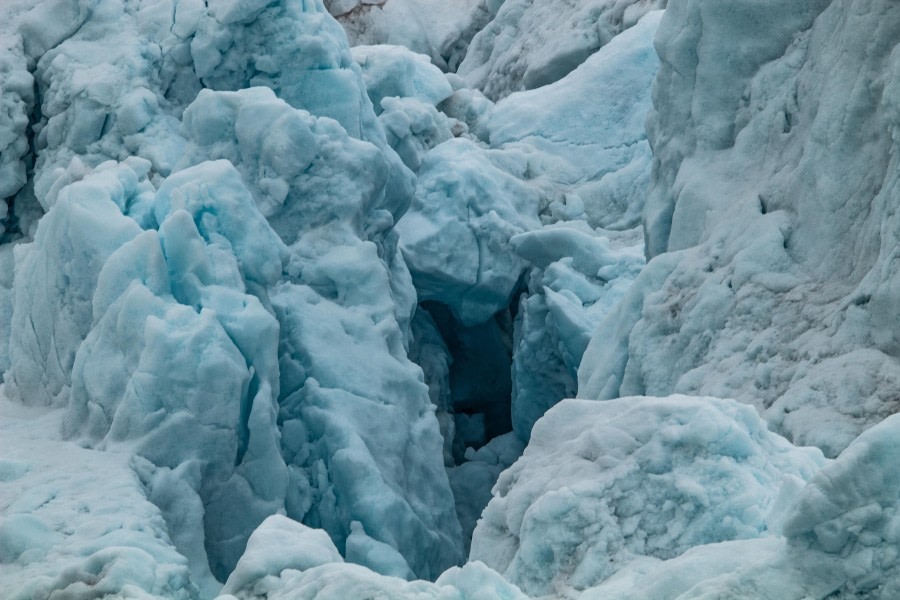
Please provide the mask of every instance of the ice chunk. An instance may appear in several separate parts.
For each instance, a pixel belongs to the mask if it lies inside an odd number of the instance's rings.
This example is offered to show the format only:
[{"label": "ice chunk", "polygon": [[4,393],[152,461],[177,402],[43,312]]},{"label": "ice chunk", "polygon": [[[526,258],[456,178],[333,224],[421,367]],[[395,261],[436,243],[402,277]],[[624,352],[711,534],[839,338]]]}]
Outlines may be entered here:
[{"label": "ice chunk", "polygon": [[535,425],[530,443],[521,459],[499,478],[493,497],[473,535],[471,559],[484,561],[530,594],[559,594],[567,585],[579,590],[595,586],[637,557],[672,558],[697,545],[729,540],[765,536],[768,510],[775,502],[782,479],[789,474],[808,480],[825,461],[818,449],[798,449],[769,430],[751,407],[725,400],[674,396],[667,398],[626,398],[605,402],[567,400],[554,407]]},{"label": "ice chunk", "polygon": [[344,0],[328,0],[324,4],[344,27],[352,45],[381,44],[399,45],[428,56],[433,64],[445,71],[454,71],[465,55],[468,45],[472,38],[490,19],[492,15],[485,0],[461,0],[450,3],[440,0]]},{"label": "ice chunk", "polygon": [[526,263],[511,252],[509,237],[539,227],[537,192],[503,169],[504,157],[495,155],[464,139],[454,139],[440,145],[426,155],[420,170],[415,200],[409,212],[398,224],[402,250],[419,293],[419,301],[438,300],[448,305],[459,320],[468,326],[483,322],[509,303]]},{"label": "ice chunk", "polygon": [[377,114],[382,113],[382,99],[389,97],[412,98],[436,106],[452,94],[451,86],[440,70],[429,62],[428,57],[414,52],[401,46],[381,45],[353,47],[351,52],[353,59],[362,69],[366,90]]},{"label": "ice chunk", "polygon": [[461,130],[462,125],[456,121],[449,119],[432,106],[412,98],[386,98],[381,101],[383,109],[379,119],[384,128],[388,144],[396,151],[407,167],[416,173],[420,168],[423,157],[429,150],[454,136],[454,130]]},{"label": "ice chunk", "polygon": [[655,11],[646,15],[635,25],[615,37],[564,78],[542,88],[513,94],[505,98],[494,107],[485,125],[491,146],[498,148],[529,148],[541,158],[534,158],[531,179],[543,178],[549,180],[542,185],[558,188],[555,194],[547,192],[557,204],[583,203],[583,209],[550,205],[550,211],[556,218],[583,219],[595,227],[626,229],[638,226],[649,181],[651,156],[644,123],[651,106],[651,84],[657,71],[658,61],[653,45],[653,38],[663,13]]},{"label": "ice chunk", "polygon": [[342,563],[343,559],[328,536],[323,530],[313,529],[280,515],[273,515],[262,522],[249,538],[246,550],[222,590],[222,594],[235,594],[252,589],[258,580],[268,576],[278,577],[286,568],[301,571],[329,563]]},{"label": "ice chunk", "polygon": [[514,236],[510,241],[517,254],[532,264],[527,293],[520,300],[514,328],[512,378],[512,427],[520,438],[527,443],[532,426],[548,409],[561,399],[574,396],[577,390],[577,371],[592,333],[622,299],[643,266],[643,245],[613,240],[579,222],[566,222]]},{"label": "ice chunk", "polygon": [[77,349],[90,330],[93,322],[91,299],[102,265],[117,248],[139,234],[141,229],[134,221],[122,214],[129,202],[139,194],[142,188],[137,176],[129,167],[123,165],[101,171],[64,189],[54,209],[41,221],[33,242],[16,246],[16,272],[29,274],[28,278],[20,277],[15,288],[10,343],[11,367],[9,373],[10,395],[30,404],[65,404],[71,382],[71,372]]},{"label": "ice chunk", "polygon": [[489,98],[496,100],[516,91],[535,88],[558,81],[625,29],[635,24],[643,14],[655,8],[663,8],[666,2],[627,0],[596,0],[564,6],[550,0],[505,0],[498,10],[495,18],[474,37],[465,58],[459,66],[458,73],[484,92]]}]

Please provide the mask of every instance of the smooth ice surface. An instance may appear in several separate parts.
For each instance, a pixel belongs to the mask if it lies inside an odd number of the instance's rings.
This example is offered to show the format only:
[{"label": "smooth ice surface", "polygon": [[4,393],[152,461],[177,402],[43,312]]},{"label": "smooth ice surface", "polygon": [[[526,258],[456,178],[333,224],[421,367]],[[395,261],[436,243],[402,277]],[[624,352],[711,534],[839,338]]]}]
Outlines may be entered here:
[{"label": "smooth ice surface", "polygon": [[625,29],[632,26],[648,11],[666,6],[664,0],[592,0],[588,2],[558,2],[554,0],[504,0],[494,18],[472,40],[465,58],[459,66],[458,73],[494,101],[516,91],[535,88],[558,81]]},{"label": "smooth ice surface", "polygon": [[552,408],[536,425],[523,457],[500,476],[492,499],[474,533],[470,560],[482,560],[531,595],[557,595],[571,588],[581,590],[596,585],[638,557],[672,558],[697,545],[766,535],[767,515],[786,476],[807,480],[825,461],[818,449],[799,449],[769,431],[751,407],[720,399],[674,396],[666,398],[625,398],[604,402],[566,400]]},{"label": "smooth ice surface", "polygon": [[785,6],[776,2],[748,3],[735,12],[719,3],[693,0],[672,3],[664,15],[656,41],[661,62],[648,129],[656,163],[644,223],[651,260],[615,316],[603,324],[581,365],[579,397],[608,398],[625,395],[683,393],[728,396],[754,405],[775,429],[799,444],[815,444],[834,457],[861,432],[896,411],[900,369],[897,338],[896,220],[898,112],[896,93],[900,80],[896,32],[900,26],[900,10],[892,2],[808,2]]}]

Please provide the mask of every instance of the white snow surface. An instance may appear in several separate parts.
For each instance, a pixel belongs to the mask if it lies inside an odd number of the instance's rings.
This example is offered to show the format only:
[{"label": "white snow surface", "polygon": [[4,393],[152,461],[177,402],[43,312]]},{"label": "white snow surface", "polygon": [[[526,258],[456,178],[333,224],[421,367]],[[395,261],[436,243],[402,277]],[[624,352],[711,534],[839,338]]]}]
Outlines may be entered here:
[{"label": "white snow surface", "polygon": [[12,599],[63,597],[75,600],[112,596],[140,599],[187,599],[196,597],[198,590],[191,578],[187,559],[175,549],[160,509],[149,500],[134,467],[136,459],[128,452],[107,452],[81,448],[75,443],[58,439],[61,412],[26,406],[7,400],[4,391],[0,390],[0,577],[0,597]]}]

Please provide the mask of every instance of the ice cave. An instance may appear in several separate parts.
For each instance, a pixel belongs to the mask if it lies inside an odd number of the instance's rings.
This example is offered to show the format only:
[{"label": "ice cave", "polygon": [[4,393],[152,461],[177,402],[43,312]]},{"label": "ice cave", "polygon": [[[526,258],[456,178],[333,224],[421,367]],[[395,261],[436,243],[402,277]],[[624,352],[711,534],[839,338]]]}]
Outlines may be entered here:
[{"label": "ice cave", "polygon": [[0,600],[899,600],[900,580],[900,2],[888,0],[0,0]]}]

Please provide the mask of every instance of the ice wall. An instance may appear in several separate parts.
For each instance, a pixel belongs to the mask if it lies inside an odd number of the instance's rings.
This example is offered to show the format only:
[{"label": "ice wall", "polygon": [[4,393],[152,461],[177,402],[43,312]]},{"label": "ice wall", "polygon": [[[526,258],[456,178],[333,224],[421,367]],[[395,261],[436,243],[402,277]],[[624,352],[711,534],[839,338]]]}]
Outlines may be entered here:
[{"label": "ice wall", "polygon": [[663,394],[674,392],[734,396],[757,407],[773,427],[798,443],[817,445],[833,457],[863,430],[896,411],[900,368],[896,328],[896,255],[897,141],[898,32],[900,11],[892,2],[743,3],[736,6],[692,0],[671,3],[655,40],[662,60],[647,128],[654,154],[654,171],[645,214],[646,249],[651,261],[618,311],[597,332],[579,372],[580,398],[609,398],[636,393]]}]

